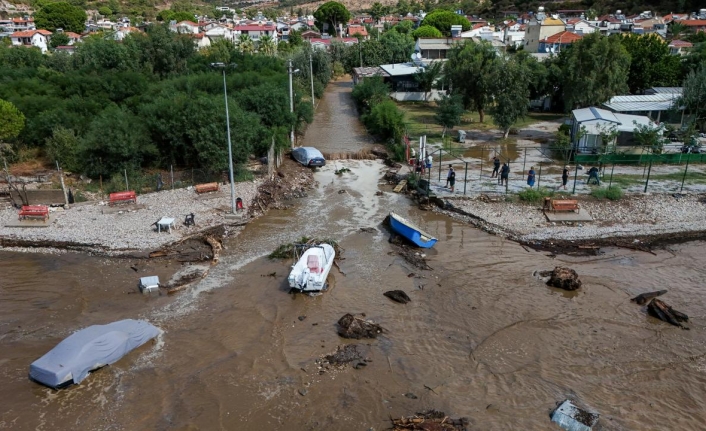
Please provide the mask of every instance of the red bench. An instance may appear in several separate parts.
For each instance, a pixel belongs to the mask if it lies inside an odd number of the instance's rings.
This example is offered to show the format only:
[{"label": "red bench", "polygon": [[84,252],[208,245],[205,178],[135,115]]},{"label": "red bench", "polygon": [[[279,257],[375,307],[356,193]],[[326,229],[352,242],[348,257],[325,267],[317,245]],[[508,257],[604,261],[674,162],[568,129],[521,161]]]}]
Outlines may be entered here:
[{"label": "red bench", "polygon": [[578,212],[580,208],[577,200],[559,200],[551,199],[551,208],[553,212],[560,211],[573,211]]},{"label": "red bench", "polygon": [[119,203],[136,203],[136,195],[135,191],[127,191],[121,192],[110,193],[109,198],[109,205],[113,205]]},{"label": "red bench", "polygon": [[22,220],[28,217],[34,217],[38,218],[41,217],[44,221],[48,220],[49,216],[49,211],[47,206],[41,205],[24,205],[19,212],[19,220]]},{"label": "red bench", "polygon": [[211,183],[199,184],[195,186],[195,189],[198,194],[217,191],[219,190],[219,185],[216,181]]}]

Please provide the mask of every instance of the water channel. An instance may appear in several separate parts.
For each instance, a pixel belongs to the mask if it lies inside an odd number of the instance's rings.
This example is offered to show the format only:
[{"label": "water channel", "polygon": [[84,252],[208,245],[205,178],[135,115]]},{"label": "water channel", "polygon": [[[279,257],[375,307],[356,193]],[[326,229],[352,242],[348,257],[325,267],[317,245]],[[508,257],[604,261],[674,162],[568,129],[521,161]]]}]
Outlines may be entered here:
[{"label": "water channel", "polygon": [[[238,237],[228,240],[221,261],[197,287],[173,296],[147,297],[135,293],[136,274],[129,266],[137,263],[141,274],[168,274],[176,264],[137,262],[71,254],[25,254],[0,252],[0,429],[27,430],[83,429],[92,430],[378,430],[389,428],[388,419],[434,407],[451,415],[469,417],[472,430],[553,430],[548,415],[557,402],[573,396],[600,412],[604,429],[626,430],[703,429],[706,422],[706,298],[703,289],[706,261],[702,243],[688,243],[652,254],[616,249],[594,257],[550,257],[431,212],[422,212],[380,182],[383,169],[378,161],[349,161],[351,173],[335,176],[333,163],[316,173],[317,187],[286,210],[276,210],[248,225]],[[145,318],[165,331],[159,342],[144,346],[117,363],[94,373],[79,385],[60,391],[50,390],[27,380],[28,365],[78,328],[124,318]],[[271,261],[264,256],[280,244],[306,235],[338,238],[344,250],[341,271],[334,270],[331,290],[316,298],[287,294],[286,281],[289,262]],[[337,337],[335,323],[345,312],[364,313],[387,330],[379,339],[359,343],[370,361],[363,369],[346,368],[321,373],[314,360],[352,342]],[[416,221],[440,240],[428,254],[431,271],[419,271],[394,254],[381,220],[392,209]],[[312,123],[304,141],[338,141],[333,131],[361,130],[344,86],[332,85],[321,105],[334,112],[328,123]],[[666,302],[691,316],[689,332],[648,317],[643,308],[628,301],[637,293],[667,288]],[[574,294],[546,287],[532,272],[566,263],[580,274],[585,286]],[[413,300],[407,305],[394,304],[381,294],[389,289],[403,289]],[[375,227],[376,233],[361,232],[362,227]]]}]

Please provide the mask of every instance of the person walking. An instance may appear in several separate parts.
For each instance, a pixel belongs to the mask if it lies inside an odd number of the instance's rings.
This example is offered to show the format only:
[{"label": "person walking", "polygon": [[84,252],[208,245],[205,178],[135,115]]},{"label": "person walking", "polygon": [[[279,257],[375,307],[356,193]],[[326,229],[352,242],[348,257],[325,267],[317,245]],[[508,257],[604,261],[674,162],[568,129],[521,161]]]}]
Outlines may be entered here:
[{"label": "person walking", "polygon": [[431,170],[433,162],[432,156],[427,153],[425,161],[426,163],[426,168],[427,170]]},{"label": "person walking", "polygon": [[535,183],[535,173],[533,165],[529,170],[527,180],[527,185],[532,189]]},{"label": "person walking", "polygon": [[450,168],[448,180],[450,185],[450,189],[451,193],[454,193],[455,187],[455,180],[456,176],[455,172],[451,166]]},{"label": "person walking", "polygon": [[569,175],[568,166],[566,166],[563,168],[562,175],[562,185],[564,190],[566,190],[567,186],[568,180]]},{"label": "person walking", "polygon": [[452,175],[453,174],[455,178],[455,173],[453,169],[452,165],[449,165],[449,169],[447,175],[447,179],[446,183],[445,188],[448,188],[449,186],[450,179]]},{"label": "person walking", "polygon": [[509,165],[506,163],[504,163],[501,169],[500,174],[500,184],[508,186],[509,171],[510,171]]},{"label": "person walking", "polygon": [[599,169],[594,166],[589,169],[588,173],[589,177],[588,176],[587,184],[590,184],[592,179],[595,180],[595,185],[600,185],[599,175],[598,177]]},{"label": "person walking", "polygon": [[496,155],[493,160],[493,165],[494,167],[491,176],[491,178],[496,178],[498,175],[500,167],[500,160]]}]

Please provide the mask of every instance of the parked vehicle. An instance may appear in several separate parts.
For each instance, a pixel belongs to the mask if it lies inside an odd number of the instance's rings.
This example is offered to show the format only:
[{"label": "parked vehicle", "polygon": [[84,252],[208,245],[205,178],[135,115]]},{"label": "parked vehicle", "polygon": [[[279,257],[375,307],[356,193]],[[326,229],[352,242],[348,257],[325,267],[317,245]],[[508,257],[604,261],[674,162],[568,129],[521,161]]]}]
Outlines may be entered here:
[{"label": "parked vehicle", "polygon": [[310,167],[321,167],[325,165],[325,159],[320,151],[313,147],[298,147],[294,149],[291,152],[293,159],[305,166]]},{"label": "parked vehicle", "polygon": [[127,319],[104,325],[95,325],[85,328],[74,333],[62,341],[46,354],[31,364],[29,374],[30,379],[47,386],[56,389],[79,383],[92,371],[116,362],[131,351],[162,333],[160,329],[145,321]]}]

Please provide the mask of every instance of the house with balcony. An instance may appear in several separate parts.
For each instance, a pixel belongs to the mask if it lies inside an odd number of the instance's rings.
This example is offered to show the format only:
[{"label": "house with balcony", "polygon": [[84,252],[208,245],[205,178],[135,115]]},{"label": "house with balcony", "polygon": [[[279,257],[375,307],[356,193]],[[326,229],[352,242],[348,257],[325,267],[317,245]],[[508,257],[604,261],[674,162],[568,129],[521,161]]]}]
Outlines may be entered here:
[{"label": "house with balcony", "polygon": [[583,37],[578,34],[567,31],[563,31],[563,32],[552,35],[540,41],[539,45],[538,52],[551,53],[559,53],[563,49],[569,46]]},{"label": "house with balcony", "polygon": [[527,25],[524,40],[524,50],[530,53],[534,53],[539,52],[540,41],[545,40],[549,37],[565,31],[566,27],[563,21],[555,17],[546,17],[542,7],[537,14],[535,19],[531,20]]},{"label": "house with balcony", "polygon": [[256,23],[250,24],[241,24],[233,27],[233,32],[236,39],[240,37],[240,35],[248,35],[252,41],[257,41],[264,36],[270,36],[276,43],[277,39],[277,30],[274,23],[269,22],[261,24]]},{"label": "house with balcony", "polygon": [[431,60],[442,59],[446,59],[449,51],[452,47],[456,40],[451,38],[419,38],[415,45],[414,52],[420,54],[422,59]]}]

